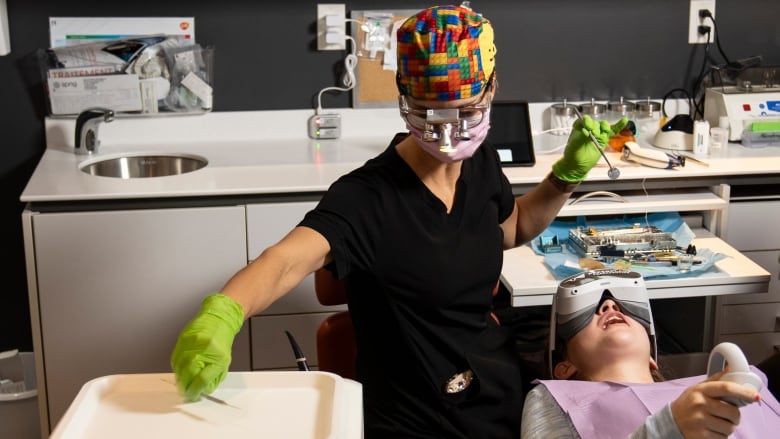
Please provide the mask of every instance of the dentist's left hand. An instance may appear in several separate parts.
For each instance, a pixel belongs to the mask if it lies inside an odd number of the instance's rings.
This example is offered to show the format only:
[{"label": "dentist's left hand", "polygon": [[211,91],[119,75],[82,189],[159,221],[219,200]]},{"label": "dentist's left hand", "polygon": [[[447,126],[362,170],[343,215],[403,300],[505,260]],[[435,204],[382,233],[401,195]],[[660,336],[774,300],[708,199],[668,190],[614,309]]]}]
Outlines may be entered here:
[{"label": "dentist's left hand", "polygon": [[240,304],[223,294],[217,293],[206,297],[203,301],[200,311],[183,329],[172,353],[170,361],[179,389],[189,401],[195,401],[203,394],[211,394],[226,377],[231,360],[232,343],[243,322],[243,310]]},{"label": "dentist's left hand", "polygon": [[[585,179],[588,173],[596,164],[601,157],[599,149],[603,150],[608,145],[609,139],[621,131],[628,123],[628,119],[624,117],[612,126],[606,121],[598,121],[585,114],[581,122],[578,118],[573,124],[572,131],[568,139],[562,158],[553,164],[552,169],[553,174],[560,180],[571,183],[578,183]],[[600,144],[594,145],[589,133],[593,133]]]}]

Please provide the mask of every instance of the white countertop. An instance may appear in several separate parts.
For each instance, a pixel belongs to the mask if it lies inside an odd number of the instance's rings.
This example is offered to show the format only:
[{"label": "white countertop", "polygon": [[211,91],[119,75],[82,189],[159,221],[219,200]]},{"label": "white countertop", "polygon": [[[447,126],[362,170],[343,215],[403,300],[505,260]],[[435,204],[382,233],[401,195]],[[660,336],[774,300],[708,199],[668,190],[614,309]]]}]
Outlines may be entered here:
[{"label": "white countertop", "polygon": [[[349,134],[338,140],[311,140],[306,135],[307,120],[314,112],[307,110],[294,110],[259,112],[217,112],[201,115],[118,119],[99,128],[100,146],[98,152],[90,155],[73,154],[75,119],[46,119],[47,148],[20,198],[25,202],[204,196],[218,196],[273,193],[322,192],[337,178],[385,149],[393,134],[405,130],[397,110],[379,110],[361,111],[341,109],[344,132]],[[141,152],[187,153],[205,157],[209,163],[202,169],[177,176],[131,179],[127,180],[89,175],[79,169],[85,162],[126,153]],[[374,129],[378,124],[384,128]]]},{"label": "white countertop", "polygon": [[[98,152],[91,155],[77,155],[73,153],[75,118],[46,118],[46,150],[20,198],[24,202],[66,201],[217,196],[322,192],[337,178],[385,149],[395,133],[406,130],[397,108],[384,109],[332,109],[342,116],[342,139],[313,141],[307,137],[307,119],[314,114],[312,110],[292,110],[237,112],[216,112],[193,116],[170,116],[150,118],[118,118],[114,122],[100,125],[99,134],[101,144]],[[685,167],[674,170],[655,169],[621,161],[619,153],[609,153],[610,161],[621,170],[621,179],[631,180],[761,174],[776,174],[780,172],[780,147],[746,148],[738,144],[733,144],[704,158],[709,167],[688,160]],[[85,162],[121,154],[142,152],[195,154],[205,157],[209,163],[205,168],[183,175],[126,180],[88,175],[79,169]],[[512,184],[532,184],[541,180],[561,153],[555,147],[565,142],[565,136],[541,134],[534,138],[537,160],[535,167],[506,168],[505,173]],[[602,160],[588,177],[588,181],[610,181],[606,175],[607,165]],[[548,104],[532,104],[533,120]]]}]

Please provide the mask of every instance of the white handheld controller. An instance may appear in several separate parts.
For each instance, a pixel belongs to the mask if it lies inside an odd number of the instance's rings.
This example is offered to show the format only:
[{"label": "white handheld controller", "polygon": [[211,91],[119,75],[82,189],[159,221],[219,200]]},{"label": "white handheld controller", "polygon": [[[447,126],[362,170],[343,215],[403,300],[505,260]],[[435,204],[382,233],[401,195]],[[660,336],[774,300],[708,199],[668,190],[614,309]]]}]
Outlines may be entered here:
[{"label": "white handheld controller", "polygon": [[[724,342],[715,346],[711,352],[709,358],[707,372],[708,377],[723,370],[728,363],[730,371],[722,376],[719,380],[734,382],[745,386],[757,392],[762,389],[763,383],[758,375],[750,371],[748,363],[742,351],[736,344],[728,342]],[[737,398],[727,397],[722,399],[738,407],[746,406],[750,402]]]}]

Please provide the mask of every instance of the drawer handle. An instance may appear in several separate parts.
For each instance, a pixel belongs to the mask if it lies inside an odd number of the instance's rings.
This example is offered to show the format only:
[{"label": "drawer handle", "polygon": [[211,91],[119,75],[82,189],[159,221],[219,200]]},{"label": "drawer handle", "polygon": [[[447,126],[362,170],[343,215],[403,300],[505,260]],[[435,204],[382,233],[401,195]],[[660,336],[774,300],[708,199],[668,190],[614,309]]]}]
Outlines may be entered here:
[{"label": "drawer handle", "polygon": [[612,198],[612,201],[616,201],[622,203],[629,202],[623,197],[613,192],[605,191],[595,191],[584,194],[573,200],[569,204],[570,206],[591,198],[601,197]]}]

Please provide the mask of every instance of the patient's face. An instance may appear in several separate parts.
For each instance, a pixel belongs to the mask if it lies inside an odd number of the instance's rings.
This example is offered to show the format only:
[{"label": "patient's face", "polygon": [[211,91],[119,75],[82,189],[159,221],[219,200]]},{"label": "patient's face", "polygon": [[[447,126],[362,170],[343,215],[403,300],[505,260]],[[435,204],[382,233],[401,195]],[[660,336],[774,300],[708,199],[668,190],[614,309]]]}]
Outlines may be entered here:
[{"label": "patient's face", "polygon": [[567,348],[567,358],[583,372],[598,370],[605,365],[612,364],[618,360],[635,358],[646,363],[651,354],[650,341],[644,327],[638,322],[626,314],[622,313],[617,303],[608,298],[600,305],[589,324],[568,341]]}]

